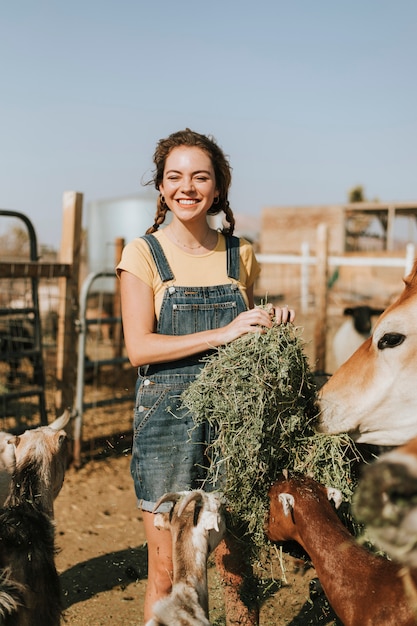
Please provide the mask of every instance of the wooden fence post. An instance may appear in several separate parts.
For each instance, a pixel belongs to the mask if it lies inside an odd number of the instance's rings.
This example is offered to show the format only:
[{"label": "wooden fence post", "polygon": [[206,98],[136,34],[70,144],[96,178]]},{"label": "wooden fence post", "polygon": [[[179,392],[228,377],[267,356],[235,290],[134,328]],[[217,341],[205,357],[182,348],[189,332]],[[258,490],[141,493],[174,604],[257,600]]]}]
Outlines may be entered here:
[{"label": "wooden fence post", "polygon": [[60,414],[66,407],[74,407],[76,383],[77,357],[77,336],[76,321],[78,317],[79,303],[79,277],[81,250],[81,231],[83,194],[76,192],[64,192],[63,199],[63,221],[60,254],[60,261],[71,265],[70,278],[59,278],[59,308],[57,344],[57,363],[56,368],[57,388],[55,400],[56,413]]},{"label": "wooden fence post", "polygon": [[315,325],[314,339],[315,351],[315,369],[319,372],[326,372],[326,346],[327,324],[327,293],[328,271],[328,228],[326,224],[322,223],[317,228],[316,274],[315,289],[316,320]]}]

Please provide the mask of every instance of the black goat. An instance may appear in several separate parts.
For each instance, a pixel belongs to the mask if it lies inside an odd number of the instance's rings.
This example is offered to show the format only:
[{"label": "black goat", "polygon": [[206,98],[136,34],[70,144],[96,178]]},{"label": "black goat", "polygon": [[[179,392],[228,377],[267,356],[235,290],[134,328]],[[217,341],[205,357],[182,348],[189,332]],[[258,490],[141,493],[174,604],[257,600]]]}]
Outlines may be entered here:
[{"label": "black goat", "polygon": [[339,368],[362,343],[371,335],[372,327],[372,317],[381,315],[385,310],[381,308],[376,308],[366,305],[361,306],[346,307],[342,313],[349,318],[338,328],[333,339],[333,353],[335,361],[335,367]]}]

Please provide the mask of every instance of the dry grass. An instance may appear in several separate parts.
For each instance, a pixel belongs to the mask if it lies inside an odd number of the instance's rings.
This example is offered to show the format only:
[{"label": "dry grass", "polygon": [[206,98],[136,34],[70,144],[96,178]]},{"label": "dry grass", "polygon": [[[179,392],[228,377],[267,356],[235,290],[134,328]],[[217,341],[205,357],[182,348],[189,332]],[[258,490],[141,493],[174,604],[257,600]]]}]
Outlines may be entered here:
[{"label": "dry grass", "polygon": [[210,465],[209,480],[215,487],[225,493],[233,519],[243,526],[253,545],[255,555],[268,544],[264,534],[264,522],[268,507],[268,488],[277,476],[285,469],[310,475],[321,483],[339,488],[347,500],[351,499],[354,486],[351,472],[352,458],[357,454],[348,435],[328,436],[314,432],[316,387],[305,356],[301,327],[274,324],[272,328],[246,335],[219,349],[207,359],[201,374],[183,395],[183,402],[190,410],[196,423],[207,419],[217,434],[209,447]]}]

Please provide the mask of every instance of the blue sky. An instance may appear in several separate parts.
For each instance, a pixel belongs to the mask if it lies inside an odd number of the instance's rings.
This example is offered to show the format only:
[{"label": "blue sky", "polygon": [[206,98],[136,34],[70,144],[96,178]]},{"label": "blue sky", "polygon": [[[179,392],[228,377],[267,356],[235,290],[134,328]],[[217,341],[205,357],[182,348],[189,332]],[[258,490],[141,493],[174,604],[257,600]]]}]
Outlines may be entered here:
[{"label": "blue sky", "polygon": [[213,0],[209,2],[122,0],[22,0],[1,4],[0,21],[0,207],[25,212],[33,222],[40,242],[60,246],[63,191],[72,190],[83,192],[85,205],[95,200],[146,192],[140,183],[151,171],[153,150],[158,139],[187,126],[204,133],[212,133],[229,156],[233,169],[231,204],[236,213],[259,215],[263,206],[338,203],[346,201],[349,188],[362,183],[367,196],[385,201],[417,200],[417,3],[413,0],[291,0]]}]

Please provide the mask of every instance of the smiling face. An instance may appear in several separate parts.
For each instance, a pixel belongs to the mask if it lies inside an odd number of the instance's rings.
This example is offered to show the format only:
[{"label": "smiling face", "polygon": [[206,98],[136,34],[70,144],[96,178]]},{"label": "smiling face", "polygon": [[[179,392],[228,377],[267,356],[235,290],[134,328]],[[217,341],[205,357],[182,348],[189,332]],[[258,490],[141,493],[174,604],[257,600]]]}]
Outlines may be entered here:
[{"label": "smiling face", "polygon": [[176,217],[182,221],[194,221],[206,215],[218,194],[216,186],[214,169],[210,158],[204,150],[194,147],[183,146],[174,148],[167,157],[164,170],[163,179],[159,187],[160,193],[164,196],[166,204]]}]

